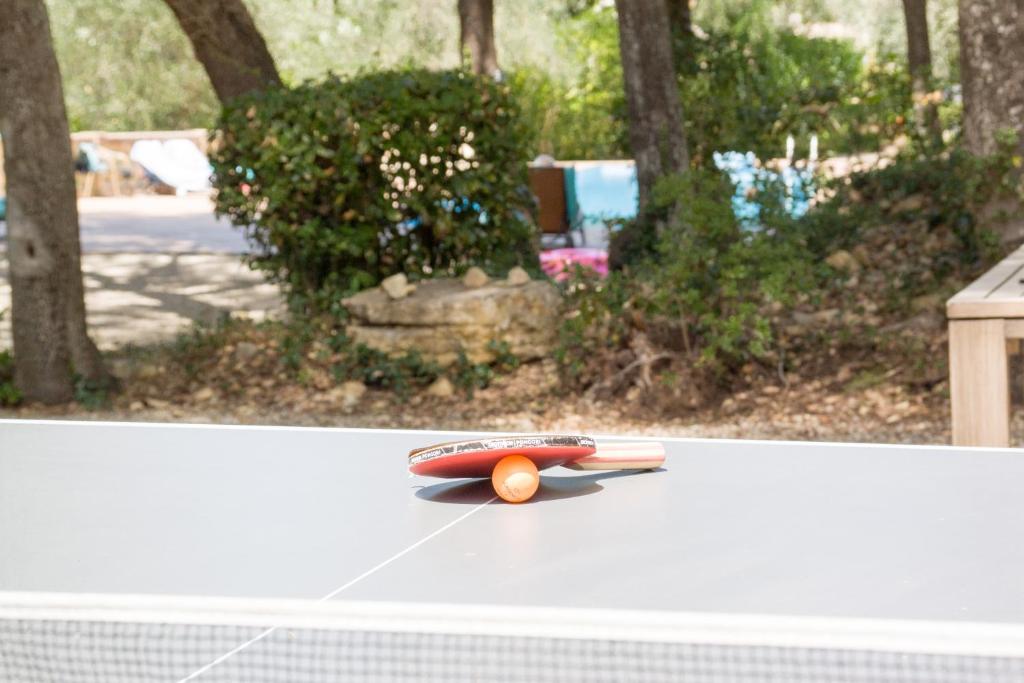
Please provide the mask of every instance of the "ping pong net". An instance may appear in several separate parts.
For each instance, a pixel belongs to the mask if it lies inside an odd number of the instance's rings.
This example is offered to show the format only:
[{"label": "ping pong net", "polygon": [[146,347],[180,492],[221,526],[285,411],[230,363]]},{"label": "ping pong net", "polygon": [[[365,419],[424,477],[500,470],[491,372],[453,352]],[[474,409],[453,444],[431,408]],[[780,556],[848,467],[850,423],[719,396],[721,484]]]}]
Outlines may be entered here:
[{"label": "ping pong net", "polygon": [[409,680],[414,681],[683,681],[687,683],[1006,683],[1024,681],[1024,627],[1007,624],[954,623],[578,609],[346,602],[16,593],[0,593],[0,680],[20,682],[223,681],[272,682]]}]

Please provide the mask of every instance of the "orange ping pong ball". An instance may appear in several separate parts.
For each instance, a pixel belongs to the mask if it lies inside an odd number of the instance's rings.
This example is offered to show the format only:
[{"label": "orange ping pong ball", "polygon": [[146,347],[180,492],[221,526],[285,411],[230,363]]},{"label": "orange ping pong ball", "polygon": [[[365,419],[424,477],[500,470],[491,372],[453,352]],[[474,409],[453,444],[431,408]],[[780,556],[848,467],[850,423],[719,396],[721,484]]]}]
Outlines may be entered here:
[{"label": "orange ping pong ball", "polygon": [[539,474],[536,465],[527,457],[520,455],[510,455],[501,459],[494,468],[492,474],[492,484],[495,491],[503,500],[512,503],[524,502],[533,496],[539,487]]}]

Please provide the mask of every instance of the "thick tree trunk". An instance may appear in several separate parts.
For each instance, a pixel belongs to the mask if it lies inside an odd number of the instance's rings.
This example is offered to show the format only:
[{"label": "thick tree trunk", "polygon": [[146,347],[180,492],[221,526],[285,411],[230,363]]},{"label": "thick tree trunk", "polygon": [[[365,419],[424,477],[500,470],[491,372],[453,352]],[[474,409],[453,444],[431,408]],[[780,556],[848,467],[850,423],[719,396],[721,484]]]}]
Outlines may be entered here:
[{"label": "thick tree trunk", "polygon": [[964,138],[968,150],[977,155],[987,155],[997,151],[997,136],[1003,131],[1014,131],[1018,136],[1018,142],[1024,150],[1024,78],[1021,73],[1024,62],[1024,0],[959,0],[959,30],[961,50],[961,76],[964,106]]},{"label": "thick tree trunk", "polygon": [[166,0],[193,46],[196,57],[204,67],[219,99],[223,103],[238,96],[270,86],[280,84],[280,79],[273,59],[264,40],[242,0]]},{"label": "thick tree trunk", "polygon": [[630,125],[630,142],[637,169],[641,215],[649,209],[652,190],[658,179],[665,175],[684,171],[690,165],[683,126],[683,117],[673,60],[666,0],[616,0],[620,40],[620,50]]},{"label": "thick tree trunk", "polygon": [[927,0],[903,0],[907,40],[908,69],[911,76],[915,121],[919,134],[923,137],[936,137],[941,134],[938,122],[936,103],[931,101],[932,79],[932,68],[927,13]]},{"label": "thick tree trunk", "polygon": [[460,51],[463,61],[468,57],[472,71],[477,74],[494,76],[499,73],[494,35],[493,0],[458,0],[458,11],[460,23]]},{"label": "thick tree trunk", "polygon": [[52,46],[48,18],[43,0],[5,0],[0,6],[0,123],[5,148],[4,159],[8,199],[8,252],[12,291],[12,319],[16,383],[29,400],[53,403],[72,399],[71,368],[96,381],[107,378],[98,352],[87,335],[81,275],[77,209],[70,141],[59,70]]}]

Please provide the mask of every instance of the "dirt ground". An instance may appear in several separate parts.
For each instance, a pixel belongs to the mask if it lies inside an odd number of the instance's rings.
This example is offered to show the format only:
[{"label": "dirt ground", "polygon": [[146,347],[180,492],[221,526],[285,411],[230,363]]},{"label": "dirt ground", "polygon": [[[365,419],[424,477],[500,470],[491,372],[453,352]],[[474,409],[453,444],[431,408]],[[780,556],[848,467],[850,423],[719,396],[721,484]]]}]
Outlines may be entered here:
[{"label": "dirt ground", "polygon": [[[672,416],[656,415],[642,405],[624,400],[598,401],[560,394],[555,369],[550,363],[529,363],[510,374],[497,377],[490,387],[476,391],[471,398],[459,393],[449,397],[434,397],[421,392],[402,398],[389,391],[370,389],[353,405],[347,405],[334,393],[294,385],[277,387],[266,394],[250,389],[237,395],[199,383],[173,389],[144,366],[129,369],[115,364],[117,371],[128,375],[123,392],[115,396],[109,406],[94,410],[79,404],[52,407],[26,406],[0,412],[0,417],[126,421],[434,429],[508,432],[543,431],[723,438],[929,444],[949,444],[950,438],[948,392],[945,382],[928,392],[910,393],[902,386],[886,384],[883,377],[874,386],[852,390],[822,379],[790,387],[767,385],[755,392],[741,392],[714,408]],[[1017,410],[1014,421],[1014,442],[1019,443],[1024,432],[1024,412]]]}]

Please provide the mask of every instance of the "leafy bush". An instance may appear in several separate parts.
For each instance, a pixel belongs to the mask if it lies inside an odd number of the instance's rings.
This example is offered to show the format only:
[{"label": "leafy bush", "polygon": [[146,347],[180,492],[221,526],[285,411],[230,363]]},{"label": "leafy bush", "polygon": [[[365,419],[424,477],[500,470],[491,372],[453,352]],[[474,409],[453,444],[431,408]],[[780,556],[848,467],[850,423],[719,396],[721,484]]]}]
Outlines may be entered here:
[{"label": "leafy bush", "polygon": [[285,285],[293,300],[323,310],[342,296],[372,285],[391,274],[403,271],[413,278],[460,273],[472,264],[503,273],[514,264],[537,268],[532,196],[527,188],[526,163],[529,154],[517,108],[506,86],[461,72],[409,70],[374,73],[347,80],[336,78],[291,89],[281,88],[245,98],[224,111],[220,126],[220,139],[212,158],[217,189],[217,209],[243,228],[258,251],[250,264]]},{"label": "leafy bush", "polygon": [[[21,402],[23,397],[20,391],[14,384],[14,363],[12,354],[6,350],[0,350],[0,407],[13,406]],[[6,310],[0,309],[0,322],[5,317]]]},{"label": "leafy bush", "polygon": [[780,187],[761,187],[763,229],[752,232],[743,230],[733,213],[730,202],[732,186],[723,174],[695,169],[684,176],[665,178],[656,189],[655,201],[661,211],[678,205],[673,214],[663,213],[660,233],[647,245],[635,245],[633,265],[601,282],[589,278],[577,279],[570,287],[570,315],[561,329],[560,362],[570,377],[583,377],[619,351],[634,345],[638,335],[644,335],[655,345],[669,346],[689,357],[698,366],[718,375],[753,359],[763,359],[772,352],[773,340],[770,312],[775,307],[790,305],[801,291],[812,289],[820,272],[796,223],[782,210]]},{"label": "leafy bush", "polygon": [[397,357],[391,357],[384,353],[370,348],[362,344],[342,348],[339,361],[331,368],[336,381],[357,380],[368,385],[391,389],[404,396],[413,387],[425,387],[436,379],[442,372],[435,363],[426,360],[417,352],[413,351]]},{"label": "leafy bush", "polygon": [[22,394],[14,384],[13,375],[14,375],[13,358],[9,351],[0,351],[0,407],[13,406],[19,403],[22,399]]},{"label": "leafy bush", "polygon": [[[943,325],[943,301],[1003,256],[995,230],[1001,217],[992,207],[1010,209],[1006,219],[1018,217],[1024,191],[1020,170],[1024,165],[1013,140],[1004,140],[1002,152],[988,159],[975,158],[956,147],[919,154],[912,147],[888,165],[831,182],[805,217],[792,219],[783,212],[780,188],[764,185],[757,188],[763,229],[752,233],[740,230],[727,202],[730,189],[723,177],[695,169],[685,178],[666,179],[654,193],[660,206],[678,202],[677,214],[655,214],[661,231],[638,231],[647,240],[634,242],[630,266],[603,281],[579,275],[570,283],[569,314],[561,327],[558,359],[564,372],[575,385],[620,391],[626,381],[650,388],[652,377],[638,379],[639,372],[656,373],[674,393],[673,405],[687,405],[678,396],[688,385],[693,407],[715,391],[716,380],[733,387],[759,369],[780,378],[795,368],[815,367],[827,374],[840,352],[851,354],[867,367],[874,361],[900,368],[904,381],[930,386],[946,377],[944,355],[922,350],[935,335],[921,335],[919,325],[932,329]],[[828,266],[840,249],[848,266]]]},{"label": "leafy bush", "polygon": [[[852,174],[833,182],[825,191],[831,196],[809,213],[801,223],[811,249],[820,254],[837,248],[866,250],[873,260],[886,261],[879,296],[895,309],[905,308],[911,298],[933,292],[948,279],[954,289],[973,279],[1001,256],[998,232],[1001,221],[1018,217],[1024,196],[1015,136],[1001,141],[999,152],[989,158],[976,157],[955,145],[947,150],[917,154],[911,149],[885,167]],[[1009,214],[1000,216],[999,208],[1005,208]]]}]

